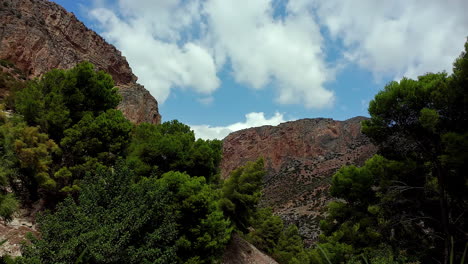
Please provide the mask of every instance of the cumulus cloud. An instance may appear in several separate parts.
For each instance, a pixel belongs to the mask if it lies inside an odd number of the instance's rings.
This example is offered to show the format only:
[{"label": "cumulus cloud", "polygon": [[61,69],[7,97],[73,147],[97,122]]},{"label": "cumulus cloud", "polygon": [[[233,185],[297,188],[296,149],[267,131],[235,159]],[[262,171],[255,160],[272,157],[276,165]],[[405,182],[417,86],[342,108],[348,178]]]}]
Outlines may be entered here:
[{"label": "cumulus cloud", "polygon": [[221,139],[225,138],[228,134],[236,131],[248,128],[269,125],[275,126],[286,121],[284,118],[283,114],[277,112],[270,118],[265,118],[264,112],[252,112],[245,115],[245,122],[238,122],[230,125],[224,126],[195,125],[191,125],[191,127],[194,131],[197,138],[208,139]]},{"label": "cumulus cloud", "polygon": [[316,0],[307,8],[315,8],[320,24],[326,27],[334,39],[342,41],[346,49],[344,53],[348,60],[355,63],[379,76],[386,75],[397,79],[403,76],[414,77],[428,72],[451,71],[454,59],[459,55],[468,34],[468,17],[465,12],[468,8],[468,2],[464,0],[451,0],[447,1],[431,0],[408,0],[386,1],[363,0],[357,1],[335,0],[320,1]]},{"label": "cumulus cloud", "polygon": [[[104,8],[92,9],[91,14],[99,23],[103,30],[104,37],[117,46],[126,57],[135,73],[139,78],[139,82],[143,84],[159,102],[163,103],[168,97],[172,88],[191,89],[199,93],[207,95],[216,90],[220,84],[213,59],[207,49],[192,41],[179,42],[183,35],[183,29],[190,26],[197,13],[193,9],[192,2],[185,4],[184,8],[178,9],[177,1],[139,1],[138,4],[128,0],[120,0],[119,5],[119,12]],[[185,19],[171,19],[171,14],[177,17],[180,16]]]},{"label": "cumulus cloud", "polygon": [[304,9],[300,10],[286,6],[285,15],[275,18],[271,0],[260,0],[256,1],[246,0],[227,1],[223,0],[208,0],[204,6],[204,11],[207,16],[208,26],[208,38],[209,44],[213,49],[218,68],[225,64],[227,59],[230,63],[235,77],[238,82],[245,83],[256,89],[260,89],[271,83],[278,91],[277,102],[285,104],[302,104],[309,108],[322,108],[332,104],[335,95],[324,87],[325,82],[333,78],[333,71],[326,66],[322,49],[323,41],[319,28],[310,12]]},{"label": "cumulus cloud", "polygon": [[114,1],[94,0],[100,6],[92,10],[91,15],[102,29],[102,34],[123,52],[139,79],[161,103],[168,98],[172,89],[190,89],[200,94],[199,103],[209,103],[213,94],[222,84],[217,74],[225,69],[231,72],[236,81],[253,89],[274,89],[276,101],[281,104],[300,104],[307,108],[323,108],[333,105],[335,94],[325,85],[333,79],[341,65],[326,60],[326,50],[323,31],[329,32],[332,40],[342,43],[344,48],[341,53],[333,55],[341,64],[343,57],[347,63],[356,64],[380,77],[391,77],[397,79],[403,76],[415,77],[426,72],[451,71],[451,64],[461,50],[468,31],[468,0],[402,0],[388,1],[360,0],[356,1],[338,0],[177,0],[118,0]]},{"label": "cumulus cloud", "polygon": [[122,50],[139,79],[161,103],[168,98],[171,89],[178,87],[191,89],[197,92],[209,95],[221,85],[216,73],[229,65],[237,82],[245,84],[255,89],[275,87],[277,102],[284,104],[301,104],[308,108],[321,108],[332,105],[335,95],[323,85],[334,76],[333,70],[326,65],[322,48],[323,40],[318,26],[311,12],[286,6],[282,16],[275,16],[272,0],[251,1],[247,0],[209,0],[201,1],[195,0],[183,1],[163,0],[159,1],[143,0],[136,1],[126,0],[119,0],[115,8],[104,5],[93,10],[91,14],[102,28],[104,36]]}]

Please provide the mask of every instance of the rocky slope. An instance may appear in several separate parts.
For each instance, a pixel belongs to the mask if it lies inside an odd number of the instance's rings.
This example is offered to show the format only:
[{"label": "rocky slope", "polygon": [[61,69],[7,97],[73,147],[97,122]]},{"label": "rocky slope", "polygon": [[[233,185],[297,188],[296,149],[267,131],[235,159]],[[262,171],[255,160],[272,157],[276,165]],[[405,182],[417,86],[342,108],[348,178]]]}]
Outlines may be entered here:
[{"label": "rocky slope", "polygon": [[26,237],[29,232],[35,236],[39,236],[39,232],[37,231],[37,227],[35,221],[35,215],[36,213],[34,209],[32,210],[20,209],[15,215],[11,222],[7,223],[0,221],[0,242],[4,242],[0,246],[0,256],[8,255],[15,257],[21,255],[21,244],[27,241]]},{"label": "rocky slope", "polygon": [[288,122],[275,126],[266,126],[242,130],[231,134],[223,140],[223,160],[221,165],[222,177],[227,178],[232,170],[248,161],[252,161],[260,157],[264,157],[267,174],[265,178],[264,195],[261,202],[263,206],[270,206],[288,223],[298,224],[301,234],[305,237],[307,242],[313,242],[319,234],[318,222],[324,214],[324,207],[330,199],[327,193],[332,175],[342,166],[352,164],[360,165],[376,152],[376,148],[361,132],[361,122],[365,117],[356,117],[345,121],[337,121],[322,118],[314,119],[304,119],[292,122]]},{"label": "rocky slope", "polygon": [[243,239],[238,235],[234,234],[232,239],[227,246],[222,259],[222,264],[279,264],[275,260],[270,257],[259,250],[254,246]]},{"label": "rocky slope", "polygon": [[93,31],[89,29],[72,14],[56,4],[47,0],[0,0],[0,59],[12,62],[18,68],[29,78],[37,77],[53,68],[67,69],[82,61],[89,61],[97,66],[97,68],[105,71],[111,74],[123,98],[122,102],[118,108],[132,121],[138,123],[143,122],[160,123],[161,118],[159,114],[157,102],[142,85],[137,84],[137,78],[132,72],[126,60],[116,48],[108,43],[101,37]]}]

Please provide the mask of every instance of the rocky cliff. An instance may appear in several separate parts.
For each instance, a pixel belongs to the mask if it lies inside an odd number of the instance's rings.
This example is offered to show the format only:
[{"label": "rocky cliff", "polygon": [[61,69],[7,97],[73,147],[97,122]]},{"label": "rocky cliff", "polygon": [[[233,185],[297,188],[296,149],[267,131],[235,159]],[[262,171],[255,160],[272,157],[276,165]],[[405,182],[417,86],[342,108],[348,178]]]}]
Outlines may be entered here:
[{"label": "rocky cliff", "polygon": [[221,165],[222,177],[226,178],[232,170],[248,161],[252,161],[260,157],[264,157],[267,174],[264,180],[264,195],[261,202],[262,206],[271,206],[276,214],[280,215],[287,223],[298,224],[301,234],[305,237],[307,242],[313,242],[319,234],[318,222],[323,216],[325,206],[330,199],[327,192],[331,181],[331,177],[341,166],[352,164],[360,165],[376,152],[376,148],[361,132],[361,121],[366,119],[363,117],[358,117],[343,121],[322,118],[314,119],[304,119],[292,122],[288,122],[275,126],[266,126],[247,129],[232,133],[223,140],[223,160]]},{"label": "rocky cliff", "polygon": [[159,114],[157,102],[142,85],[137,84],[137,78],[133,73],[126,60],[116,48],[108,43],[101,37],[93,31],[89,29],[72,14],[53,2],[45,0],[0,0],[0,59],[11,62],[29,78],[37,77],[54,68],[60,68],[65,69],[70,68],[82,61],[90,61],[98,68],[111,74],[122,95],[123,99],[118,108],[132,121],[138,123],[143,122],[160,123],[161,118]]}]

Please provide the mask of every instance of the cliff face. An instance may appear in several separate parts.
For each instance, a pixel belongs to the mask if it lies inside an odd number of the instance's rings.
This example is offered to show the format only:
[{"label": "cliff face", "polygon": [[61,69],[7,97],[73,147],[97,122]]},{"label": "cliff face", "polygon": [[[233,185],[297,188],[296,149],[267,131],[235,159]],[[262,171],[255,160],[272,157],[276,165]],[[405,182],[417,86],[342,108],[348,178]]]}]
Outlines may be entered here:
[{"label": "cliff face", "polygon": [[123,97],[122,103],[118,106],[130,120],[137,123],[143,122],[160,123],[160,118],[157,102],[144,87],[136,83],[137,78],[132,72],[126,60],[116,48],[108,43],[101,37],[93,31],[89,29],[73,15],[55,3],[45,0],[0,0],[0,59],[10,61],[30,78],[37,77],[54,68],[68,69],[83,61],[90,61],[98,68],[111,74]]},{"label": "cliff face", "polygon": [[275,126],[266,126],[238,131],[231,134],[223,140],[223,160],[221,165],[222,177],[227,178],[232,170],[248,161],[252,161],[260,157],[264,158],[267,174],[264,180],[264,195],[261,202],[262,206],[269,206],[288,223],[295,223],[308,242],[314,241],[319,233],[318,221],[323,217],[325,205],[331,200],[327,192],[330,185],[332,175],[342,166],[352,164],[361,165],[367,159],[376,153],[376,147],[370,143],[369,139],[362,134],[360,122],[366,118],[357,117],[344,121],[335,121],[331,119],[304,119],[292,122],[288,122]]}]

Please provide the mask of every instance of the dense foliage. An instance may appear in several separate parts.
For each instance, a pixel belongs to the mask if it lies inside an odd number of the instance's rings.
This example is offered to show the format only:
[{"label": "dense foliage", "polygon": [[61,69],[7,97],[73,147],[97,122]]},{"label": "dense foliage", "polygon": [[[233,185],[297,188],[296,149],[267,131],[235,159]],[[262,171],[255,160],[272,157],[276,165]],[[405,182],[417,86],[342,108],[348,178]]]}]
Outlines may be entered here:
[{"label": "dense foliage", "polygon": [[12,94],[9,100],[18,114],[0,113],[0,217],[8,221],[19,204],[15,196],[26,206],[42,199],[51,210],[38,219],[41,234],[40,238],[32,238],[32,244],[24,249],[24,258],[15,259],[20,263],[216,263],[230,238],[233,228],[230,217],[225,216],[220,203],[223,195],[219,179],[219,163],[221,159],[221,142],[217,140],[209,141],[197,140],[189,127],[176,121],[167,122],[161,125],[144,124],[132,125],[116,107],[120,99],[109,75],[95,70],[92,64],[83,63],[70,70],[53,70],[39,79],[29,82],[26,87]]},{"label": "dense foliage", "polygon": [[17,196],[26,204],[30,204],[42,198],[48,200],[51,206],[64,197],[67,192],[77,192],[79,182],[84,176],[84,171],[92,171],[101,166],[109,166],[123,153],[127,146],[132,128],[130,122],[124,118],[120,111],[114,110],[120,99],[111,77],[102,71],[95,71],[93,64],[84,62],[69,70],[54,70],[46,74],[41,78],[28,82],[24,89],[16,90],[11,86],[12,93],[6,101],[11,103],[10,107],[19,113],[11,118],[5,118],[0,128],[3,165],[0,169]]},{"label": "dense foliage", "polygon": [[18,207],[18,203],[13,194],[8,192],[7,189],[9,183],[8,178],[8,172],[12,169],[11,164],[8,164],[8,158],[5,158],[9,155],[12,155],[12,153],[8,153],[3,146],[4,146],[6,139],[7,141],[5,132],[3,128],[7,118],[0,104],[0,163],[3,164],[0,168],[0,218],[7,221],[11,220],[12,214],[16,211]]},{"label": "dense foliage", "polygon": [[[248,164],[232,173],[231,178],[238,172],[242,171],[244,187],[242,191],[242,197],[255,197],[255,204],[251,201],[252,215],[243,214],[241,218],[235,214],[224,215],[222,203],[226,202],[227,197],[232,197],[232,192],[227,192],[230,188],[208,183],[204,177],[192,177],[185,173],[173,171],[147,177],[137,177],[122,159],[112,168],[100,167],[93,173],[89,173],[83,182],[77,200],[70,196],[60,203],[54,213],[46,213],[43,217],[38,219],[41,232],[41,239],[32,239],[32,244],[25,248],[23,258],[16,259],[16,263],[197,263],[216,263],[230,239],[234,227],[231,222],[242,223],[247,218],[252,222],[260,191],[261,185],[252,186],[249,182],[264,174],[263,160]],[[242,201],[233,199],[230,204],[235,208],[244,208]]]},{"label": "dense foliage", "polygon": [[60,190],[64,192],[77,189],[80,180],[88,173],[93,171],[100,167],[107,166],[111,166],[118,158],[123,156],[130,139],[130,133],[133,126],[123,115],[120,111],[114,109],[110,109],[96,117],[91,113],[86,113],[78,123],[69,128],[64,131],[60,144],[62,151],[61,167],[54,175],[61,180],[62,186],[66,186]]},{"label": "dense foliage", "polygon": [[225,219],[217,203],[219,194],[208,185],[203,177],[191,177],[186,174],[175,172],[166,173],[159,179],[152,177],[133,182],[134,174],[127,168],[119,164],[115,169],[99,169],[97,173],[84,181],[77,202],[69,197],[60,205],[55,213],[45,215],[40,221],[41,239],[33,240],[33,244],[26,249],[20,263],[31,263],[34,259],[38,263],[75,263],[79,260],[83,263],[212,263],[221,253],[230,236],[232,230],[229,220]]},{"label": "dense foliage", "polygon": [[33,126],[40,126],[42,131],[48,134],[54,140],[58,142],[62,139],[64,131],[68,128],[79,122],[85,115],[90,114],[97,116],[104,112],[117,106],[121,99],[110,75],[107,74],[102,71],[96,71],[91,63],[84,62],[69,70],[53,70],[47,73],[39,79],[30,82],[26,88],[15,94],[15,108],[17,112],[23,116],[28,125]]},{"label": "dense foliage", "polygon": [[271,208],[260,208],[252,216],[252,223],[251,230],[245,238],[258,248],[271,256],[280,263],[285,264],[293,264],[308,263],[308,255],[298,229],[295,225],[290,225],[286,227],[284,223],[280,217],[273,214]]},{"label": "dense foliage", "polygon": [[174,120],[158,126],[145,123],[137,126],[133,133],[131,142],[129,146],[127,160],[129,165],[139,176],[152,175],[160,176],[165,172],[173,170],[178,171],[185,172],[193,176],[204,176],[211,183],[218,181],[219,175],[219,164],[221,160],[221,142],[218,140],[195,140],[194,132],[186,125]]},{"label": "dense foliage", "polygon": [[464,51],[454,64],[453,74],[439,73],[435,74],[431,73],[421,76],[416,80],[406,79],[388,84],[369,105],[370,120],[363,122],[363,131],[380,148],[380,154],[367,161],[363,167],[359,168],[353,166],[342,168],[333,178],[331,194],[340,200],[330,203],[328,218],[321,223],[324,233],[321,239],[322,246],[327,248],[328,255],[335,262],[351,259],[353,255],[365,254],[371,258],[373,254],[384,252],[393,261],[400,263],[405,259],[422,261],[424,263],[444,263],[461,261],[468,240],[466,214],[468,207],[468,179],[467,175],[468,149],[468,41]]},{"label": "dense foliage", "polygon": [[261,194],[261,189],[263,177],[265,175],[263,159],[259,159],[255,162],[249,162],[244,166],[237,169],[232,172],[229,178],[225,183],[223,187],[223,192],[222,207],[226,215],[230,217],[236,225],[241,231],[246,231],[251,223],[250,217],[253,215],[256,210]]},{"label": "dense foliage", "polygon": [[48,135],[40,132],[38,127],[28,127],[21,119],[8,119],[0,128],[0,133],[2,148],[2,158],[3,165],[0,169],[1,174],[6,178],[12,188],[19,196],[35,200],[39,198],[39,189],[48,190],[52,189],[56,187],[56,183],[51,174],[51,166],[54,155],[58,154],[60,150],[56,143],[48,137]]}]

